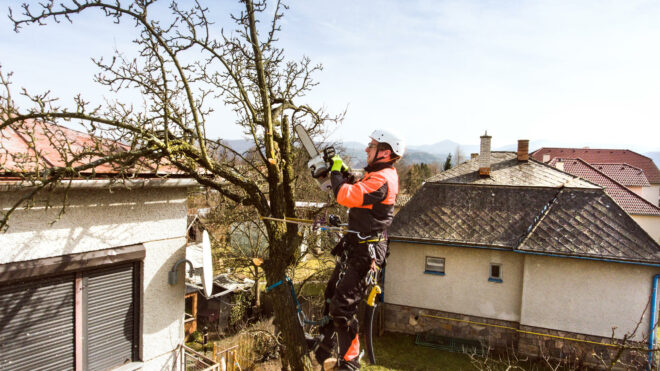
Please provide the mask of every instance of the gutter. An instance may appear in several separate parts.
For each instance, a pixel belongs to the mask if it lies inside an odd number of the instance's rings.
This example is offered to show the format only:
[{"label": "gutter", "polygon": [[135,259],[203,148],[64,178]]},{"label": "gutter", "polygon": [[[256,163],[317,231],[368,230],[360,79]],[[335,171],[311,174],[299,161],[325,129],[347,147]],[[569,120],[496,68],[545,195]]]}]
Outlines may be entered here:
[{"label": "gutter", "polygon": [[[143,178],[137,179],[124,179],[120,180],[114,179],[96,179],[88,180],[82,179],[66,180],[56,185],[55,189],[95,189],[115,186],[129,189],[140,188],[167,188],[192,187],[201,185],[197,181],[191,178],[157,178],[155,179]],[[32,188],[41,184],[38,182],[34,183],[25,181],[0,181],[0,192],[14,191]]]},{"label": "gutter", "polygon": [[392,242],[409,243],[413,244],[436,245],[454,247],[459,247],[483,249],[490,250],[507,251],[516,253],[534,255],[551,257],[564,258],[587,260],[614,263],[637,265],[660,268],[660,263],[647,263],[632,261],[615,260],[611,259],[591,257],[572,255],[565,255],[549,253],[526,251],[509,248],[494,247],[475,245],[460,244],[440,242],[432,242],[398,239],[391,239]]},{"label": "gutter", "polygon": [[652,293],[651,311],[650,313],[651,315],[649,327],[649,342],[648,347],[649,351],[648,356],[648,362],[647,369],[650,370],[652,369],[653,361],[653,351],[655,339],[656,323],[656,314],[658,310],[657,299],[658,280],[660,279],[660,274],[656,274],[653,278]]}]

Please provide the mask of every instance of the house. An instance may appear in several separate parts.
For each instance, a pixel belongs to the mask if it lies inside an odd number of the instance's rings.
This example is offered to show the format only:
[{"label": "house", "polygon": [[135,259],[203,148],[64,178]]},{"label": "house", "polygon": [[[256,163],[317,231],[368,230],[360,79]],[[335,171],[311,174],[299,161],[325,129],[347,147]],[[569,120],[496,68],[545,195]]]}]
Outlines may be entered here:
[{"label": "house", "polygon": [[[429,179],[395,217],[390,232],[390,254],[385,274],[384,305],[386,330],[417,334],[423,341],[450,344],[482,343],[492,347],[533,356],[572,357],[572,361],[592,365],[600,363],[598,356],[608,360],[615,354],[611,338],[621,339],[626,335],[643,346],[654,343],[653,319],[658,310],[657,302],[649,300],[660,276],[660,246],[598,185],[529,158],[527,141],[520,141],[518,152],[490,152],[490,137],[483,135],[480,156]],[[646,361],[645,353],[624,352],[623,361]]]},{"label": "house", "polygon": [[655,241],[660,242],[660,207],[654,205],[642,197],[640,192],[635,192],[635,185],[649,185],[642,170],[631,166],[616,164],[595,164],[591,165],[581,159],[565,159],[555,156],[548,164],[562,170],[604,187],[605,192],[643,228]]},{"label": "house", "polygon": [[[176,285],[168,284],[168,274],[174,265],[185,257],[187,211],[186,206],[187,191],[197,183],[162,166],[158,171],[144,163],[128,178],[116,179],[116,167],[111,164],[98,166],[48,192],[30,198],[30,208],[19,207],[11,216],[8,228],[0,237],[0,370],[66,369],[71,370],[141,369],[146,370],[180,369],[184,355],[184,280],[180,279]],[[20,177],[39,166],[62,166],[64,154],[51,147],[54,143],[66,144],[74,153],[87,145],[98,145],[99,141],[85,134],[52,124],[32,122],[32,134],[27,136],[9,127],[3,128],[0,138],[0,205],[4,213],[33,188]],[[121,152],[122,144],[106,142]],[[66,209],[60,214],[65,197]],[[183,278],[183,269],[179,268],[179,276]]]},{"label": "house", "polygon": [[[571,148],[553,148],[543,147],[530,154],[535,160],[547,163],[556,158],[575,159],[579,158],[623,184],[656,206],[660,206],[660,171],[652,159],[629,150],[609,149]],[[646,181],[639,179],[642,171]]]}]

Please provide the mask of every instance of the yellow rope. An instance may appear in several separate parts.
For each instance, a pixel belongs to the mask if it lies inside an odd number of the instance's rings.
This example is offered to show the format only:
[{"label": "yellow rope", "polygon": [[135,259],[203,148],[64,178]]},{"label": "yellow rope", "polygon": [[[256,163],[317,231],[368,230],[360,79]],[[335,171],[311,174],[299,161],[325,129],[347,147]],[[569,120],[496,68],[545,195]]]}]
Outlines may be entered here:
[{"label": "yellow rope", "polygon": [[579,339],[547,334],[539,333],[528,331],[518,329],[513,327],[484,323],[466,320],[457,319],[445,317],[423,314],[420,316],[427,317],[448,320],[473,324],[492,327],[507,329],[515,331],[519,333],[523,333],[528,334],[539,336],[555,338],[572,341],[587,343],[591,344],[608,346],[613,347],[618,347],[618,344],[611,344]]}]

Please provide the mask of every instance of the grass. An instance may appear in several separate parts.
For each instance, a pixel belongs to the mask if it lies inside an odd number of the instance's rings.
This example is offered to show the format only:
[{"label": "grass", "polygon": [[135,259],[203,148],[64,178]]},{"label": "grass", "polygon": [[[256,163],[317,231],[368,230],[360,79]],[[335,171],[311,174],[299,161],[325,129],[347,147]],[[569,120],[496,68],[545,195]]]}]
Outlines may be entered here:
[{"label": "grass", "polygon": [[475,370],[477,369],[472,365],[468,356],[464,354],[444,351],[428,347],[420,346],[415,344],[415,337],[412,335],[386,333],[382,336],[374,338],[374,343],[377,365],[370,365],[366,362],[366,354],[363,359],[362,370],[376,371],[389,370]]}]

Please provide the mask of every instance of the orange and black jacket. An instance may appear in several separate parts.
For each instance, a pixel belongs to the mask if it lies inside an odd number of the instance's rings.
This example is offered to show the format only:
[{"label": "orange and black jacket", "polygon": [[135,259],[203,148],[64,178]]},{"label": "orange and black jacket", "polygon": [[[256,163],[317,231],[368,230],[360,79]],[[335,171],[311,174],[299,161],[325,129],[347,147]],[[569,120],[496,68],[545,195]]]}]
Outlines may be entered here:
[{"label": "orange and black jacket", "polygon": [[348,228],[359,232],[363,235],[374,235],[386,231],[391,224],[393,218],[395,201],[398,190],[398,173],[391,163],[376,163],[366,167],[364,177],[354,184],[350,184],[342,173],[335,171],[331,173],[331,181],[334,194],[338,203],[349,208],[349,217]]}]

